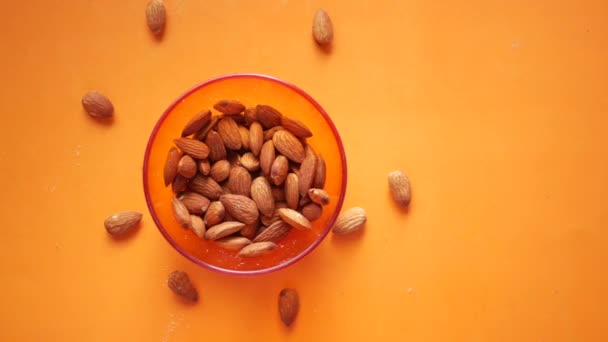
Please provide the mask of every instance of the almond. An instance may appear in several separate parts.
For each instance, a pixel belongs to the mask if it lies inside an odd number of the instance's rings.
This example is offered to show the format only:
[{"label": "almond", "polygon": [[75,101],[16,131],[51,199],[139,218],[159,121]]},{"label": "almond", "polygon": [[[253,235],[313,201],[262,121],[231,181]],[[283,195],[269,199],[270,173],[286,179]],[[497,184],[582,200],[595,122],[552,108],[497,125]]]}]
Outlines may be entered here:
[{"label": "almond", "polygon": [[251,172],[254,172],[260,169],[260,163],[258,158],[251,152],[246,152],[241,156],[240,160],[240,164],[246,169]]},{"label": "almond", "polygon": [[284,129],[282,126],[276,126],[269,129],[264,132],[263,140],[266,141],[271,140],[276,132]]},{"label": "almond", "polygon": [[146,10],[146,16],[147,24],[150,30],[154,35],[159,36],[163,34],[165,26],[166,18],[166,10],[164,4],[162,0],[151,0],[148,4]]},{"label": "almond", "polygon": [[194,192],[185,192],[179,199],[184,205],[186,207],[190,214],[199,215],[203,214],[208,208],[211,202],[204,196],[198,193]]},{"label": "almond", "polygon": [[316,220],[322,216],[322,207],[319,205],[315,203],[310,203],[302,207],[301,212],[303,216],[307,218],[311,222]]},{"label": "almond", "polygon": [[210,172],[210,176],[217,182],[222,182],[227,179],[230,174],[231,166],[229,161],[225,160],[220,160],[218,161],[212,165]]},{"label": "almond", "polygon": [[227,212],[236,219],[246,224],[250,224],[256,222],[259,216],[258,210],[255,202],[251,199],[245,196],[236,194],[230,194],[226,195],[221,195],[220,200],[224,206]]},{"label": "almond", "polygon": [[293,173],[289,173],[286,178],[284,187],[285,197],[288,207],[295,210],[298,208],[299,202],[299,179],[297,175]]},{"label": "almond", "polygon": [[261,216],[261,221],[263,225],[267,227],[274,223],[275,222],[281,219],[279,214],[278,209],[285,208],[287,208],[287,204],[284,202],[275,202],[275,210],[272,216]]},{"label": "almond", "polygon": [[205,159],[209,154],[209,150],[208,146],[204,143],[198,140],[187,138],[181,138],[173,140],[174,142],[180,150],[181,150],[186,154],[194,158],[199,159]]},{"label": "almond", "polygon": [[262,177],[258,177],[251,183],[251,197],[255,202],[259,210],[263,215],[268,216],[272,216],[274,213],[275,204],[270,185],[266,178]]},{"label": "almond", "polygon": [[305,138],[312,137],[312,133],[309,128],[300,121],[283,116],[281,120],[281,126],[292,133],[294,135],[299,138]]},{"label": "almond", "polygon": [[316,172],[317,162],[317,157],[313,154],[307,154],[302,163],[300,167],[300,174],[299,191],[300,195],[305,196],[307,195],[308,191],[312,186]]},{"label": "almond", "polygon": [[231,165],[231,167],[240,166],[240,160],[241,156],[235,151],[229,150],[228,152],[227,159]]},{"label": "almond", "polygon": [[245,106],[240,102],[236,100],[233,100],[228,99],[224,100],[221,100],[214,105],[214,109],[218,110],[218,111],[227,115],[234,115],[239,114],[245,110]]},{"label": "almond", "polygon": [[257,122],[257,112],[256,108],[246,108],[244,112],[244,118],[247,125],[251,125],[253,122]]},{"label": "almond", "polygon": [[350,233],[360,229],[367,221],[365,210],[359,207],[354,207],[342,213],[338,218],[332,230],[333,234],[342,235]]},{"label": "almond", "polygon": [[195,135],[195,139],[200,140],[204,140],[210,131],[214,129],[219,121],[219,117],[215,116],[212,116],[211,119],[208,124],[207,124]]},{"label": "almond", "polygon": [[394,199],[399,205],[404,206],[408,206],[411,200],[411,188],[410,184],[409,179],[405,173],[399,170],[389,172],[388,178],[389,182],[389,188],[392,195]]},{"label": "almond", "polygon": [[258,242],[269,241],[277,243],[287,236],[291,230],[291,226],[281,220],[278,220],[270,225],[254,238],[253,242]]},{"label": "almond", "polygon": [[198,301],[198,292],[191,282],[188,274],[182,271],[174,271],[169,275],[167,283],[169,288],[177,295],[194,302]]},{"label": "almond", "polygon": [[233,150],[238,150],[242,147],[241,143],[241,139],[240,132],[238,126],[234,120],[230,117],[225,117],[219,120],[217,127],[217,130],[221,137],[226,147]]},{"label": "almond", "polygon": [[138,224],[142,218],[142,214],[137,212],[131,211],[126,211],[111,215],[104,220],[104,225],[108,233],[112,235],[117,236],[124,235],[133,230]]},{"label": "almond", "polygon": [[259,225],[259,221],[256,220],[256,222],[249,224],[245,225],[241,230],[240,232],[241,236],[242,236],[249,239],[253,239],[255,236],[257,232]]},{"label": "almond", "polygon": [[323,189],[311,188],[308,192],[308,196],[313,202],[321,205],[325,205],[329,204],[330,200],[329,194],[324,190]]},{"label": "almond", "polygon": [[191,215],[191,221],[190,226],[193,231],[198,237],[203,238],[205,234],[206,230],[205,224],[203,220],[200,216],[196,215]]},{"label": "almond", "polygon": [[268,254],[269,253],[274,250],[277,246],[274,242],[256,242],[244,247],[238,254],[238,256],[243,257],[254,257]]},{"label": "almond", "polygon": [[282,154],[289,159],[296,162],[301,163],[306,155],[304,148],[302,144],[298,138],[291,133],[285,130],[278,130],[274,135],[272,139],[275,148]]},{"label": "almond", "polygon": [[252,181],[251,174],[244,168],[240,166],[236,166],[231,168],[227,186],[233,195],[234,194],[246,196],[248,197],[250,194]]},{"label": "almond", "polygon": [[275,157],[275,147],[271,139],[263,144],[260,154],[260,165],[264,176],[269,176],[273,162],[274,164]]},{"label": "almond", "polygon": [[249,145],[252,152],[255,156],[259,155],[263,145],[264,141],[264,134],[262,126],[259,122],[255,121],[256,122],[251,123],[249,130],[249,139],[250,137]]},{"label": "almond", "polygon": [[241,139],[241,145],[242,149],[248,150],[250,149],[249,145],[249,141],[250,137],[249,130],[247,127],[240,125],[238,126]]},{"label": "almond", "polygon": [[241,230],[245,225],[244,223],[236,221],[226,221],[210,227],[205,233],[205,239],[210,240],[216,240],[227,236],[237,232]]},{"label": "almond", "polygon": [[219,184],[214,180],[211,177],[198,175],[190,181],[189,185],[190,189],[199,193],[212,200],[217,200],[222,193],[222,190]]},{"label": "almond", "polygon": [[180,175],[177,175],[174,179],[173,183],[172,184],[172,188],[174,193],[178,194],[186,190],[189,182],[189,179],[186,178]]},{"label": "almond", "polygon": [[164,169],[164,177],[165,187],[172,183],[176,176],[178,171],[178,164],[181,158],[181,154],[177,148],[171,147],[168,153],[165,164]]},{"label": "almond", "polygon": [[272,187],[271,192],[272,190],[273,197],[276,203],[277,202],[282,201],[286,201],[286,197],[284,189],[281,187]]},{"label": "almond", "polygon": [[227,155],[226,149],[223,141],[219,133],[213,130],[207,134],[205,141],[209,148],[209,159],[213,161],[219,161],[225,159]]},{"label": "almond", "polygon": [[176,198],[172,198],[172,205],[174,216],[177,222],[184,228],[188,228],[190,225],[191,221],[189,212],[185,205],[179,200]]},{"label": "almond", "polygon": [[197,171],[197,167],[196,163],[194,159],[188,155],[183,155],[178,163],[178,170],[177,168],[178,173],[184,177],[189,179],[194,177],[196,175]]},{"label": "almond", "polygon": [[280,185],[284,182],[288,172],[289,167],[289,163],[287,159],[284,155],[279,155],[274,161],[271,168],[270,177],[272,181],[275,185]]},{"label": "almond", "polygon": [[293,227],[299,229],[303,229],[310,230],[311,228],[311,224],[309,220],[300,213],[294,210],[287,208],[282,208],[278,210],[278,211],[281,218],[287,223]]},{"label": "almond", "polygon": [[218,224],[224,220],[225,214],[225,209],[222,203],[218,201],[215,201],[210,203],[205,215],[204,220],[207,226],[213,226]]},{"label": "almond", "polygon": [[231,250],[239,250],[248,245],[252,243],[248,238],[240,236],[229,236],[231,237],[226,237],[215,241],[217,244],[226,249]]},{"label": "almond", "polygon": [[261,124],[264,128],[268,129],[281,124],[281,119],[282,115],[279,111],[272,107],[267,105],[256,105],[256,111],[257,119]]},{"label": "almond", "polygon": [[205,175],[209,175],[211,167],[209,162],[207,159],[203,159],[198,162],[198,169],[201,174],[207,176]]},{"label": "almond", "polygon": [[295,320],[298,314],[299,310],[299,297],[296,289],[286,288],[281,290],[279,294],[278,303],[279,313],[282,321],[286,326],[290,326]]},{"label": "almond", "polygon": [[326,165],[324,160],[322,156],[318,154],[317,158],[316,169],[314,178],[313,187],[321,189],[325,187],[326,173]]},{"label": "almond", "polygon": [[303,197],[301,197],[299,203],[299,207],[302,207],[311,203],[312,203],[312,200],[307,196]]},{"label": "almond", "polygon": [[333,40],[333,26],[330,18],[328,14],[322,9],[318,9],[314,16],[313,23],[313,36],[316,42],[320,45],[326,45],[330,44]]},{"label": "almond", "polygon": [[184,127],[182,131],[182,137],[185,137],[191,135],[200,131],[204,126],[210,122],[211,118],[211,110],[205,110],[192,117]]},{"label": "almond", "polygon": [[96,91],[90,91],[85,94],[81,99],[82,105],[85,111],[90,115],[96,117],[111,117],[114,112],[114,108],[112,104],[108,98],[104,95]]}]

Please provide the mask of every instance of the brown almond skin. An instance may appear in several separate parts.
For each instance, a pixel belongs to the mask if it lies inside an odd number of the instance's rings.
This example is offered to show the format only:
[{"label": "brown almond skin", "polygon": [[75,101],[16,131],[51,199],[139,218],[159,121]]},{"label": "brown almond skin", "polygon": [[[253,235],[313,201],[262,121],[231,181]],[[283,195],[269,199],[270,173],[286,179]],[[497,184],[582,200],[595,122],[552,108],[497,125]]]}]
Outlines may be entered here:
[{"label": "brown almond skin", "polygon": [[108,98],[104,95],[99,92],[95,91],[90,91],[83,96],[81,100],[82,105],[86,112],[91,116],[105,118],[113,116],[114,108],[112,104]]},{"label": "brown almond skin", "polygon": [[195,134],[195,139],[199,140],[203,141],[202,140],[206,139],[207,136],[210,131],[214,129],[219,121],[220,118],[217,116],[212,116],[210,122],[202,128],[199,132]]},{"label": "brown almond skin", "polygon": [[282,185],[286,178],[289,168],[289,162],[285,156],[280,155],[276,157],[276,158],[271,167],[270,177],[274,185]]},{"label": "brown almond skin", "polygon": [[233,150],[238,150],[242,148],[240,133],[238,126],[234,120],[230,117],[224,117],[218,122],[217,126],[217,130],[221,137],[226,147]]},{"label": "brown almond skin", "polygon": [[329,195],[325,190],[321,189],[311,188],[308,192],[308,197],[315,203],[322,205],[326,205],[330,203],[330,199]]},{"label": "brown almond skin", "polygon": [[209,175],[211,168],[211,166],[208,160],[207,159],[203,159],[198,162],[198,169],[201,174],[206,176]]},{"label": "brown almond skin", "polygon": [[206,227],[204,222],[202,218],[200,216],[196,215],[191,215],[191,221],[190,226],[192,230],[198,237],[203,238],[206,231]]},{"label": "brown almond skin", "polygon": [[318,9],[314,17],[313,22],[313,26],[312,30],[315,41],[320,45],[328,45],[332,43],[333,39],[333,25],[331,20],[329,16],[326,11],[322,9]]},{"label": "brown almond skin", "polygon": [[127,211],[114,214],[108,217],[104,221],[104,225],[108,233],[112,235],[117,236],[125,235],[134,229],[138,225],[142,218],[142,214],[137,212],[131,211]]},{"label": "brown almond skin", "polygon": [[146,10],[146,16],[147,24],[150,30],[154,35],[158,37],[162,36],[165,27],[166,19],[166,10],[164,4],[162,0],[151,0],[148,4]]},{"label": "brown almond skin", "polygon": [[256,111],[257,119],[261,124],[264,128],[268,129],[281,124],[281,119],[282,115],[279,111],[272,107],[267,105],[256,105]]},{"label": "brown almond skin", "polygon": [[250,149],[249,144],[249,140],[250,136],[248,128],[244,126],[240,125],[238,126],[241,139],[241,148],[245,150],[249,150]]},{"label": "brown almond skin", "polygon": [[275,158],[275,147],[271,139],[263,144],[262,149],[260,153],[260,164],[262,171],[263,175],[268,177],[270,174],[271,168],[274,162]]},{"label": "brown almond skin", "polygon": [[211,177],[198,175],[190,181],[189,185],[190,189],[201,194],[211,200],[217,200],[220,196],[222,194],[222,190],[219,184],[214,180]]},{"label": "brown almond skin", "polygon": [[171,147],[168,153],[165,164],[164,169],[164,177],[165,187],[172,183],[175,178],[177,174],[178,164],[180,160],[182,155],[176,147]]},{"label": "brown almond skin", "polygon": [[294,210],[287,208],[282,208],[278,210],[281,219],[293,227],[298,229],[309,230],[311,229],[311,223],[300,213]]},{"label": "brown almond skin", "polygon": [[190,214],[188,210],[184,204],[181,201],[176,198],[172,198],[172,205],[174,216],[177,222],[184,228],[189,228],[190,226],[191,221]]},{"label": "brown almond skin", "polygon": [[213,130],[211,130],[206,137],[205,142],[209,148],[209,159],[216,162],[227,158],[227,152],[225,146],[225,145],[219,133]]},{"label": "brown almond skin", "polygon": [[250,137],[249,146],[252,152],[255,156],[259,156],[262,146],[264,142],[264,135],[263,128],[259,122],[256,121],[250,124],[249,133]]},{"label": "brown almond skin", "polygon": [[230,173],[228,180],[227,186],[233,195],[234,194],[241,195],[249,197],[250,195],[252,181],[251,174],[244,168],[240,166],[235,166],[231,168]]},{"label": "brown almond skin", "polygon": [[202,215],[208,208],[210,204],[210,200],[204,196],[198,193],[194,192],[185,192],[180,196],[180,200],[188,210],[190,214],[198,215]]},{"label": "brown almond skin", "polygon": [[240,102],[236,100],[226,99],[225,100],[221,100],[217,102],[214,106],[214,108],[218,111],[227,115],[235,115],[239,114],[245,110],[245,106]]},{"label": "brown almond skin", "polygon": [[366,222],[367,219],[365,209],[358,207],[354,207],[344,212],[340,215],[336,221],[332,230],[333,234],[342,235],[348,234],[361,229]]},{"label": "brown almond skin", "polygon": [[313,187],[316,188],[323,189],[325,185],[326,177],[326,166],[324,158],[320,155],[318,155],[317,158],[316,169],[314,178]]},{"label": "brown almond skin", "polygon": [[211,202],[205,214],[204,220],[207,226],[213,226],[218,224],[224,220],[225,214],[225,209],[223,205],[220,201]]},{"label": "brown almond skin", "polygon": [[295,320],[298,314],[299,310],[299,296],[296,290],[290,288],[286,288],[281,290],[279,294],[278,303],[279,312],[282,322],[287,326],[291,326]]},{"label": "brown almond skin", "polygon": [[222,182],[228,178],[230,174],[231,166],[229,161],[225,160],[219,160],[211,166],[210,175],[217,183]]},{"label": "brown almond skin", "polygon": [[311,222],[316,220],[322,216],[322,206],[319,205],[315,203],[310,203],[302,207],[301,212],[303,216],[307,218]]},{"label": "brown almond skin", "polygon": [[254,107],[250,108],[246,108],[243,115],[245,120],[245,122],[247,125],[251,125],[253,122],[257,122],[257,109]]},{"label": "brown almond skin", "polygon": [[274,250],[277,246],[275,243],[267,241],[268,242],[259,242],[253,243],[245,247],[239,251],[238,256],[241,257],[255,257],[264,255],[268,254]]},{"label": "brown almond skin", "polygon": [[313,135],[309,128],[300,121],[283,116],[282,118],[281,125],[283,127],[299,138],[308,138],[313,136]]},{"label": "brown almond skin", "polygon": [[207,145],[199,140],[187,138],[181,138],[173,140],[174,142],[180,150],[181,150],[186,154],[194,158],[199,159],[205,159],[209,154],[209,149]]},{"label": "brown almond skin", "polygon": [[312,200],[307,196],[300,198],[299,206],[302,207],[311,203],[312,203]]},{"label": "brown almond skin", "polygon": [[267,216],[271,216],[274,214],[275,204],[270,184],[265,177],[258,177],[251,183],[251,197],[255,202],[259,210],[263,215]]},{"label": "brown almond skin", "polygon": [[305,159],[306,153],[304,147],[298,138],[291,133],[285,130],[278,130],[274,135],[272,139],[275,148],[282,154],[289,159],[298,163],[300,163]]},{"label": "brown almond skin", "polygon": [[205,233],[205,239],[210,240],[216,240],[228,236],[237,232],[241,230],[245,225],[244,223],[236,221],[225,221],[207,229]]},{"label": "brown almond skin", "polygon": [[186,190],[190,180],[178,174],[175,178],[172,184],[172,188],[174,193],[178,194]]},{"label": "brown almond skin", "polygon": [[215,243],[216,243],[222,247],[229,250],[239,250],[248,245],[252,243],[253,242],[249,239],[245,237],[241,236],[228,236],[230,237],[225,237],[221,239],[216,240]]},{"label": "brown almond skin", "polygon": [[251,199],[247,197],[242,195],[232,194],[227,195],[223,195],[219,198],[225,208],[227,213],[228,213],[237,220],[246,224],[251,224],[258,221],[259,215],[256,203]]},{"label": "brown almond skin", "polygon": [[240,235],[249,239],[253,239],[255,236],[257,232],[260,225],[259,219],[258,221],[254,222],[255,223],[248,224],[243,227],[240,232]]},{"label": "brown almond skin", "polygon": [[169,275],[167,283],[169,288],[177,295],[182,297],[192,302],[198,302],[198,292],[192,283],[187,273],[180,271],[174,271]]},{"label": "brown almond skin", "polygon": [[191,157],[187,155],[183,155],[185,156],[182,156],[178,163],[178,167],[177,169],[178,173],[184,177],[189,179],[194,177],[196,175],[197,171],[197,165],[195,160]]},{"label": "brown almond skin", "polygon": [[281,130],[285,129],[281,126],[275,126],[265,131],[264,134],[263,138],[264,142],[270,140],[274,137],[274,134],[280,130]]},{"label": "brown almond skin", "polygon": [[182,131],[182,138],[196,133],[201,130],[204,126],[210,122],[211,118],[211,110],[205,110],[192,117],[184,127]]},{"label": "brown almond skin", "polygon": [[396,170],[389,173],[388,177],[389,183],[389,188],[393,198],[400,206],[406,207],[410,204],[411,198],[411,188],[408,176],[404,172],[399,170]]},{"label": "brown almond skin", "polygon": [[307,196],[308,190],[312,187],[316,173],[317,163],[317,159],[316,155],[312,154],[307,154],[302,163],[300,167],[300,173],[299,192],[301,196]]},{"label": "brown almond skin", "polygon": [[285,208],[287,208],[287,204],[284,202],[275,202],[275,210],[272,216],[261,216],[260,220],[261,220],[262,224],[267,227],[274,223],[275,222],[281,219],[279,214],[278,209]]},{"label": "brown almond skin", "polygon": [[258,171],[260,168],[260,162],[258,158],[251,152],[246,152],[241,156],[240,160],[240,164],[249,171],[252,172]]},{"label": "brown almond skin", "polygon": [[286,201],[286,195],[284,189],[281,187],[272,187],[271,192],[272,190],[273,197],[275,200],[275,202],[279,202]]},{"label": "brown almond skin", "polygon": [[289,224],[281,220],[278,220],[271,224],[259,234],[254,238],[253,242],[271,241],[272,242],[277,243],[288,235],[292,228]]},{"label": "brown almond skin", "polygon": [[285,199],[289,208],[296,210],[298,208],[300,195],[299,194],[299,177],[294,173],[289,173],[285,181],[284,189],[285,195]]}]

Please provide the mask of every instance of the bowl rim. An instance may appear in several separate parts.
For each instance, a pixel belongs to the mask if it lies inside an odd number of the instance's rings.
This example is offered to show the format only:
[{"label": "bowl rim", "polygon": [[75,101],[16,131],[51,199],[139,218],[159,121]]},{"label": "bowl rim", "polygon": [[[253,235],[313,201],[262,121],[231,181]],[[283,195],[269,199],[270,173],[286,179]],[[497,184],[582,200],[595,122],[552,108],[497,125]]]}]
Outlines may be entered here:
[{"label": "bowl rim", "polygon": [[[209,79],[198,84],[186,91],[170,104],[158,120],[153,129],[148,140],[144,154],[143,173],[143,184],[146,203],[151,216],[158,229],[170,245],[190,261],[204,268],[221,273],[235,275],[256,275],[269,273],[283,269],[297,262],[313,251],[325,238],[334,224],[342,208],[345,196],[347,184],[347,168],[345,150],[340,136],[335,125],[327,113],[318,102],[315,101],[310,95],[300,88],[290,83],[275,77],[262,74],[252,73],[235,73],[233,74],[228,74]],[[148,182],[148,162],[153,142],[164,121],[177,105],[193,93],[201,88],[208,86],[214,83],[234,78],[256,78],[278,83],[293,90],[312,104],[325,120],[328,124],[334,136],[337,143],[343,168],[342,173],[342,177],[343,181],[335,211],[325,227],[317,239],[301,252],[287,261],[270,267],[258,270],[237,270],[227,269],[210,264],[195,257],[185,250],[175,241],[171,237],[160,222],[152,204]]]}]

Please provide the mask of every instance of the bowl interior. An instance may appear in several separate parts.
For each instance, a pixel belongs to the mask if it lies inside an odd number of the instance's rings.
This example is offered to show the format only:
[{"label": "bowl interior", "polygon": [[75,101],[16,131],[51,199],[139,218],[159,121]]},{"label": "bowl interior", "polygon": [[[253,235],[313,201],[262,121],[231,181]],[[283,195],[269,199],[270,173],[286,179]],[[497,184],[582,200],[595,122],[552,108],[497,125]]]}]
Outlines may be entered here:
[{"label": "bowl interior", "polygon": [[[341,207],[346,186],[346,167],[343,146],[332,122],[319,105],[300,89],[273,78],[256,75],[231,75],[208,81],[194,88],[181,97],[163,114],[152,133],[146,151],[144,163],[144,187],[147,203],[153,219],[167,240],[181,253],[196,263],[209,268],[230,273],[248,274],[265,272],[275,270],[291,264],[308,253],[320,242],[330,229]],[[173,139],[180,137],[181,131],[191,117],[204,109],[212,109],[214,103],[222,99],[237,99],[249,107],[258,104],[267,104],[273,106],[287,116],[298,119],[307,125],[315,135],[307,140],[315,151],[323,156],[327,166],[327,177],[325,189],[331,196],[331,203],[324,207],[322,217],[313,223],[312,231],[301,231],[293,229],[287,237],[279,243],[276,250],[265,256],[253,258],[239,258],[236,253],[219,247],[212,242],[198,237],[190,230],[183,229],[174,219],[171,206],[172,191],[170,186],[165,188],[163,181],[163,169],[168,150],[173,146]]]}]

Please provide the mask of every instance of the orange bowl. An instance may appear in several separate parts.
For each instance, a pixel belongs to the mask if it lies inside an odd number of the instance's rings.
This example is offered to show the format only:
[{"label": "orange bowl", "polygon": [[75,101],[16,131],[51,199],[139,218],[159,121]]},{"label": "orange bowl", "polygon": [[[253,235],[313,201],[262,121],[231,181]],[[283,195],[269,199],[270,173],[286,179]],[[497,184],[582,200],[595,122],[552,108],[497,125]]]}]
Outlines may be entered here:
[{"label": "orange bowl", "polygon": [[[143,173],[144,192],[149,210],[153,219],[160,231],[170,244],[184,256],[197,264],[210,269],[232,274],[261,274],[281,269],[296,262],[312,251],[328,233],[340,211],[346,190],[347,176],[345,153],[339,134],[328,115],[318,103],[298,87],[269,76],[250,74],[234,74],[211,79],[196,86],[181,96],[163,113],[152,132],[145,151]],[[183,229],[176,221],[173,215],[171,201],[173,194],[170,186],[165,188],[163,177],[163,170],[167,153],[173,145],[173,140],[180,137],[183,128],[190,118],[204,109],[211,109],[215,103],[222,99],[237,99],[249,107],[258,104],[267,104],[273,106],[287,116],[300,120],[312,130],[314,136],[307,140],[314,150],[325,158],[327,169],[327,175],[325,189],[330,195],[331,203],[323,208],[323,215],[313,223],[311,232],[293,229],[278,245],[272,253],[264,256],[252,258],[243,258],[236,256],[237,252],[223,249],[212,242],[198,237],[190,230]]]}]

